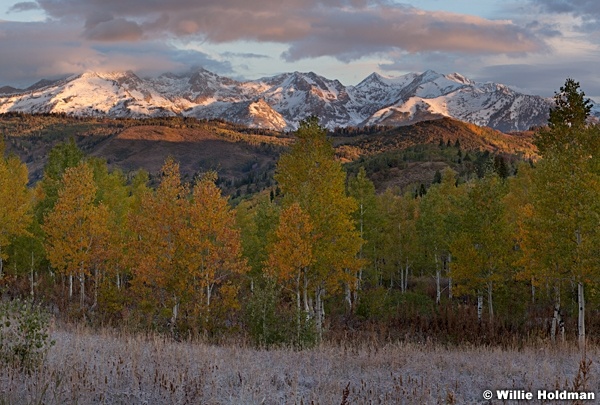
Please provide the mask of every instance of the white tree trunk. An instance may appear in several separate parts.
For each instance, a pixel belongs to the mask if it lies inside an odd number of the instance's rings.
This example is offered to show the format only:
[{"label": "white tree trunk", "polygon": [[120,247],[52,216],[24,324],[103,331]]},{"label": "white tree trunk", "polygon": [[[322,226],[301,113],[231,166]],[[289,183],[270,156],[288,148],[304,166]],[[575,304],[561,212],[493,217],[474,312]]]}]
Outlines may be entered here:
[{"label": "white tree trunk", "polygon": [[316,305],[315,312],[316,318],[315,316],[318,341],[320,343],[322,342],[323,330],[323,314],[324,312],[322,306],[323,306],[322,299],[322,290],[319,286],[316,291],[315,304]]},{"label": "white tree trunk", "polygon": [[556,340],[556,334],[560,331],[561,336],[561,340],[564,344],[565,340],[565,330],[564,323],[562,319],[561,310],[561,303],[560,288],[555,286],[554,310],[553,317],[551,325],[551,341],[554,343]]},{"label": "white tree trunk", "polygon": [[404,268],[404,284],[402,287],[402,292],[406,292],[408,289],[408,274],[410,270],[410,265],[407,257],[406,261],[406,265]]},{"label": "white tree trunk", "polygon": [[353,311],[352,292],[349,283],[344,283],[345,293],[345,300],[347,304],[349,312],[352,313]]},{"label": "white tree trunk", "polygon": [[97,308],[98,298],[98,294],[100,279],[100,273],[98,267],[96,263],[94,270],[94,276],[95,280],[94,287],[94,299],[93,308]]},{"label": "white tree trunk", "polygon": [[578,337],[579,349],[584,350],[586,345],[585,326],[585,305],[584,290],[584,286],[583,282],[579,281],[578,284]]},{"label": "white tree trunk", "polygon": [[3,278],[4,274],[3,273],[3,262],[1,248],[0,246],[0,279]]},{"label": "white tree trunk", "polygon": [[207,312],[210,312],[211,297],[212,293],[212,287],[213,287],[210,283],[206,288],[206,296]]},{"label": "white tree trunk", "polygon": [[69,276],[69,299],[72,299],[73,295],[73,276],[71,273]]},{"label": "white tree trunk", "polygon": [[317,338],[319,343],[321,343],[323,336],[323,321],[321,318],[322,311],[321,313],[321,288],[317,288],[315,292],[315,321],[317,329]]},{"label": "white tree trunk", "polygon": [[554,311],[552,320],[551,325],[551,339],[552,343],[555,343],[556,339],[556,335],[560,314],[560,304],[559,302],[555,302],[554,307]]},{"label": "white tree trunk", "polygon": [[301,325],[301,302],[300,281],[301,273],[299,272],[296,279],[296,325],[297,343],[301,342],[300,341]]},{"label": "white tree trunk", "polygon": [[479,292],[478,291],[477,300],[477,311],[478,321],[480,322],[482,321],[483,303],[483,297],[481,293]]},{"label": "white tree trunk", "polygon": [[[358,272],[358,276],[355,284],[355,289],[353,293],[353,306],[355,307],[358,302],[358,296],[359,292],[362,287],[363,270],[361,266]],[[362,257],[362,252],[361,254],[361,259]]]},{"label": "white tree trunk", "polygon": [[83,272],[79,274],[80,288],[80,307],[83,308],[84,308],[85,302],[85,276]]},{"label": "white tree trunk", "polygon": [[439,262],[437,254],[434,255],[435,259],[435,263],[436,279],[436,304],[440,305],[441,299],[441,270],[439,266]]},{"label": "white tree trunk", "polygon": [[453,298],[452,281],[450,265],[451,265],[452,258],[451,254],[448,255],[447,266],[448,286],[448,296],[451,301]]},{"label": "white tree trunk", "polygon": [[170,322],[170,328],[172,334],[175,329],[175,327],[177,320],[178,316],[179,304],[179,300],[178,298],[175,294],[173,298],[174,299],[174,303],[172,311],[172,316]]},{"label": "white tree trunk", "polygon": [[488,304],[490,320],[492,320],[492,322],[494,317],[493,300],[493,283],[489,281],[487,291],[488,289]]},{"label": "white tree trunk", "polygon": [[400,282],[401,292],[404,293],[405,291],[405,282],[404,278],[405,274],[404,273],[404,269],[402,265],[399,266],[400,270]]},{"label": "white tree trunk", "polygon": [[32,301],[34,298],[34,284],[35,280],[34,273],[34,255],[32,250],[31,255],[31,260],[30,279],[30,294]]},{"label": "white tree trunk", "polygon": [[304,271],[303,278],[304,283],[303,294],[304,305],[306,314],[307,314],[307,318],[310,317],[310,316],[312,305],[309,304],[308,293],[308,281],[306,271]]}]

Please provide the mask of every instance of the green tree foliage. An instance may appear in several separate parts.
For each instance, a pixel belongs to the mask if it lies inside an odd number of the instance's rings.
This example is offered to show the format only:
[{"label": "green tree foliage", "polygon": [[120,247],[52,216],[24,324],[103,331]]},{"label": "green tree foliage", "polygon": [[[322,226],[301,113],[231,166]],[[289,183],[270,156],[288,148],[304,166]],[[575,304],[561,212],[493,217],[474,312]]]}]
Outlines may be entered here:
[{"label": "green tree foliage", "polygon": [[0,362],[10,367],[14,367],[31,372],[41,365],[49,349],[55,342],[50,339],[49,332],[50,316],[42,307],[31,302],[18,300],[0,302]]},{"label": "green tree foliage", "polygon": [[[436,302],[440,304],[441,296],[441,276],[444,269],[451,282],[450,267],[452,260],[450,246],[459,229],[459,220],[461,201],[464,197],[464,188],[456,187],[455,173],[450,169],[446,169],[442,174],[442,182],[431,186],[427,193],[422,197],[419,209],[420,215],[417,225],[417,230],[429,262],[434,271],[436,282]],[[452,295],[451,284],[449,284],[449,295]]]},{"label": "green tree foliage", "polygon": [[356,176],[352,177],[348,180],[348,194],[356,200],[357,204],[357,209],[353,215],[354,222],[361,238],[364,242],[359,251],[359,258],[364,260],[364,265],[360,267],[357,273],[352,275],[356,280],[356,284],[353,286],[346,284],[346,300],[351,310],[353,310],[357,304],[360,289],[362,284],[364,267],[374,262],[375,258],[374,253],[377,251],[378,237],[381,219],[378,210],[374,184],[367,176],[364,167],[361,166]]},{"label": "green tree foliage", "polygon": [[80,163],[84,156],[82,151],[78,147],[72,138],[67,142],[63,143],[56,146],[50,151],[47,163],[44,170],[44,175],[42,180],[38,185],[38,191],[37,204],[35,210],[38,221],[43,223],[43,217],[52,209],[58,198],[58,194],[63,174],[67,168],[76,166]]},{"label": "green tree foliage", "polygon": [[[550,111],[549,129],[540,132],[535,141],[543,158],[538,165],[532,180],[531,207],[522,241],[526,258],[522,263],[532,262],[536,264],[531,270],[545,266],[549,269],[541,274],[551,274],[553,279],[564,279],[578,284],[579,330],[580,345],[585,346],[585,314],[584,285],[598,278],[598,256],[594,247],[599,243],[598,220],[600,213],[600,127],[587,125],[587,120],[590,110],[590,103],[579,89],[579,84],[568,78],[565,85],[555,96],[556,107]],[[536,242],[531,236],[540,234],[540,239]]]},{"label": "green tree foliage", "polygon": [[486,291],[490,318],[494,318],[493,295],[494,288],[510,279],[511,252],[513,247],[513,243],[506,220],[505,207],[503,201],[506,191],[505,183],[496,175],[489,175],[468,185],[467,196],[461,207],[461,219],[458,225],[457,234],[450,246],[454,258],[453,273],[457,294],[475,294],[479,297]]},{"label": "green tree foliage", "polygon": [[356,200],[346,195],[345,184],[345,174],[340,163],[334,159],[334,150],[331,143],[326,136],[326,131],[319,126],[316,117],[302,122],[296,134],[296,140],[289,153],[282,155],[278,163],[275,177],[282,191],[284,209],[296,203],[309,217],[317,236],[314,247],[314,261],[308,272],[308,282],[312,292],[314,306],[310,309],[315,317],[318,330],[320,331],[324,312],[323,301],[325,293],[334,293],[345,283],[354,284],[356,279],[352,275],[363,265],[357,255],[363,242],[352,221],[352,215],[356,208]]},{"label": "green tree foliage", "polygon": [[268,256],[267,247],[272,240],[276,228],[279,221],[279,207],[268,198],[264,196],[260,196],[253,200],[242,201],[236,208],[237,224],[241,231],[242,245],[244,256],[248,259],[248,263],[251,269],[248,275],[251,277],[251,283],[261,279],[263,272],[263,268]]},{"label": "green tree foliage", "polygon": [[554,96],[555,107],[551,109],[548,124],[548,129],[540,131],[535,138],[535,143],[541,156],[545,156],[549,153],[560,153],[570,147],[576,147],[581,139],[576,134],[587,126],[587,119],[591,110],[591,101],[585,98],[585,93],[581,91],[579,83],[569,78]]},{"label": "green tree foliage", "polygon": [[419,245],[419,238],[417,232],[417,223],[419,216],[419,200],[408,194],[404,196],[396,196],[389,190],[377,198],[380,219],[380,227],[377,240],[379,245],[378,257],[374,260],[381,272],[381,279],[389,280],[390,287],[399,286],[402,292],[407,292],[409,274],[415,263],[419,261],[423,251]]}]

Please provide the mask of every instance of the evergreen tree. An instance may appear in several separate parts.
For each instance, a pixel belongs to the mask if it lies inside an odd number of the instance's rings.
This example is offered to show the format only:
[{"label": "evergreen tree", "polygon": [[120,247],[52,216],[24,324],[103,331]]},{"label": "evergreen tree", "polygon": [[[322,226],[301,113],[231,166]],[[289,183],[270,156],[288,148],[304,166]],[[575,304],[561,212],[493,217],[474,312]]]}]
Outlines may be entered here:
[{"label": "evergreen tree", "polygon": [[555,108],[551,109],[548,129],[542,130],[536,138],[535,142],[543,158],[536,169],[532,184],[532,210],[527,229],[532,233],[541,232],[543,239],[539,241],[524,239],[523,243],[531,256],[538,257],[549,266],[555,278],[565,277],[578,285],[578,323],[579,343],[581,347],[585,347],[585,308],[584,285],[597,279],[599,262],[595,248],[600,240],[597,219],[600,215],[600,127],[587,125],[587,120],[590,110],[590,103],[579,89],[579,83],[567,78],[566,83],[555,96]]},{"label": "evergreen tree", "polygon": [[588,118],[591,110],[591,101],[585,98],[585,94],[580,88],[580,84],[572,79],[568,78],[565,83],[554,96],[555,107],[550,109],[548,125],[548,129],[541,130],[538,135],[534,138],[534,142],[542,156],[552,153],[560,153],[570,147],[576,146],[579,138],[576,134],[586,127]]}]

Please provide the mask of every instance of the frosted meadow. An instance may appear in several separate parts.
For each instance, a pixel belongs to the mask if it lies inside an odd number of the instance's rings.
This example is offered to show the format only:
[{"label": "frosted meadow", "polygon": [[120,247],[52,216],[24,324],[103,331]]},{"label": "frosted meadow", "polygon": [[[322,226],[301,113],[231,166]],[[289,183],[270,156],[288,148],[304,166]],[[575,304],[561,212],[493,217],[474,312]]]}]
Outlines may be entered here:
[{"label": "frosted meadow", "polygon": [[[77,403],[144,404],[160,403],[181,404],[346,404],[356,403],[389,404],[487,403],[482,396],[485,389],[562,390],[583,390],[600,391],[599,369],[596,362],[582,366],[580,353],[571,346],[531,345],[521,349],[505,349],[497,347],[445,347],[433,344],[399,343],[341,344],[325,343],[313,349],[300,351],[285,348],[261,350],[238,344],[211,345],[200,342],[178,342],[156,335],[124,334],[106,330],[95,332],[82,328],[61,327],[51,332],[55,345],[50,348],[43,366],[28,374],[6,366],[0,370],[0,403],[13,404],[73,404]],[[598,359],[598,348],[592,347],[587,352],[588,359]]]}]

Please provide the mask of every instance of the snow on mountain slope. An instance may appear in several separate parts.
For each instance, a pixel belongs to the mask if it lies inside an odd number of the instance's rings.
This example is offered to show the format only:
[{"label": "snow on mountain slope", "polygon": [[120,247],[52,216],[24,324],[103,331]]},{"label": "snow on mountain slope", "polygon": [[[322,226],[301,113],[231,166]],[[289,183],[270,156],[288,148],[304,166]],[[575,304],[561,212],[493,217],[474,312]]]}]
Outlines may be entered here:
[{"label": "snow on mountain slope", "polygon": [[17,111],[31,113],[64,113],[76,116],[99,116],[132,117],[161,116],[175,115],[179,111],[172,109],[172,103],[138,77],[131,72],[102,74],[89,72],[81,75],[72,77],[54,86],[50,86],[40,89],[0,98],[0,113]]},{"label": "snow on mountain slope", "polygon": [[354,125],[355,121],[349,112],[347,106],[350,100],[347,90],[338,80],[330,80],[317,75],[313,72],[305,73],[294,72],[280,75],[270,78],[265,78],[255,82],[256,89],[263,89],[262,96],[264,100],[283,116],[292,128],[296,128],[298,122],[312,115],[318,116],[323,124],[330,127]]},{"label": "snow on mountain slope", "polygon": [[144,117],[181,115],[202,118],[219,118],[251,126],[283,130],[295,129],[300,120],[313,115],[319,116],[322,124],[328,128],[376,124],[401,125],[446,116],[504,131],[521,130],[545,123],[552,100],[534,96],[523,95],[503,85],[494,83],[476,83],[457,73],[444,75],[431,71],[411,73],[395,78],[387,78],[374,73],[355,86],[344,86],[337,80],[331,80],[312,73],[295,72],[244,82],[222,77],[203,69],[196,69],[184,74],[165,73],[155,78],[142,79],[131,72],[101,73],[88,72],[40,87],[0,96],[0,113],[15,111],[31,113],[65,113],[77,116]]},{"label": "snow on mountain slope", "polygon": [[535,96],[529,96],[518,93],[503,85],[494,83],[477,83],[467,79],[456,73],[449,75],[441,75],[430,71],[417,76],[403,88],[399,100],[395,103],[376,112],[364,122],[368,124],[399,125],[397,113],[402,113],[402,123],[408,124],[439,116],[446,116],[483,126],[488,126],[505,132],[528,129],[532,126],[545,124],[547,120],[549,109],[552,105],[552,100]]}]

